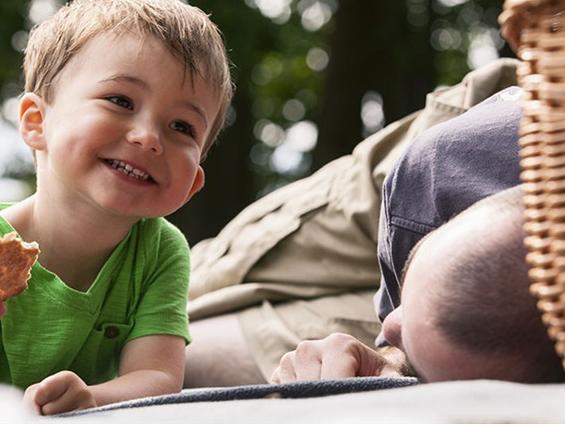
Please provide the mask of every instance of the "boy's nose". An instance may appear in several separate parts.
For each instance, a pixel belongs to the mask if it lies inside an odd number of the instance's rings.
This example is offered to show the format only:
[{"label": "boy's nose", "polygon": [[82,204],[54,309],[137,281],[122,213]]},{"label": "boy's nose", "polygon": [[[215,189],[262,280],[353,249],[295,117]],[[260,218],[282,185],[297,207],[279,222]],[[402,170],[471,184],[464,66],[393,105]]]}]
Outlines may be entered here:
[{"label": "boy's nose", "polygon": [[132,129],[127,135],[127,141],[136,146],[144,150],[151,151],[157,154],[161,154],[163,150],[161,139],[158,129],[155,129],[147,127],[140,128]]}]

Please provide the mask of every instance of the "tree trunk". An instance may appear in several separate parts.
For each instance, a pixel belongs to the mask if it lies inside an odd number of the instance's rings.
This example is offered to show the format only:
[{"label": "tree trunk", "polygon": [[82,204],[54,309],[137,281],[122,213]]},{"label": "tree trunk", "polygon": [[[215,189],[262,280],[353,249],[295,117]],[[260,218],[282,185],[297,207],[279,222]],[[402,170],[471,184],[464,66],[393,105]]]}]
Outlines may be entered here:
[{"label": "tree trunk", "polygon": [[363,126],[360,114],[362,98],[370,89],[378,92],[383,97],[385,118],[389,123],[423,106],[426,93],[434,88],[433,52],[429,44],[429,24],[414,29],[407,21],[406,1],[342,0],[334,18],[335,29],[330,38],[330,60],[327,72],[326,86],[322,100],[323,104],[318,120],[319,134],[318,144],[314,152],[313,171],[335,158],[349,153],[362,138]]}]

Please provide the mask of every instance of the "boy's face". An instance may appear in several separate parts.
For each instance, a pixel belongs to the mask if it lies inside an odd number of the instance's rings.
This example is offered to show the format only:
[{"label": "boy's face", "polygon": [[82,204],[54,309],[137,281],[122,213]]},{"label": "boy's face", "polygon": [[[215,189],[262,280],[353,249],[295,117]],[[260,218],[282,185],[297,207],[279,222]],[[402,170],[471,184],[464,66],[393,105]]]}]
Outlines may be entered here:
[{"label": "boy's face", "polygon": [[186,74],[183,66],[160,41],[149,35],[144,41],[132,35],[101,34],[89,41],[65,67],[56,79],[50,105],[35,95],[25,95],[20,109],[22,138],[36,150],[40,189],[57,198],[86,202],[108,212],[133,219],[168,215],[180,207],[202,187],[204,181],[203,170],[199,165],[202,149],[218,110],[219,103],[207,84],[199,77]]}]

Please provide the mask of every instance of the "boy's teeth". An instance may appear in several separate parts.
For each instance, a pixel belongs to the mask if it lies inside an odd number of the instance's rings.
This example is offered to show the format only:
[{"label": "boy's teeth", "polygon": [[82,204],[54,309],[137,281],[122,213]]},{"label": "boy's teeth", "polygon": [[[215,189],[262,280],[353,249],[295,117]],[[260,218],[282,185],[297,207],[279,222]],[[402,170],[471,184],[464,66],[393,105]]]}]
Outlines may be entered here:
[{"label": "boy's teeth", "polygon": [[131,166],[131,165],[119,160],[108,160],[111,167],[127,175],[137,179],[143,180],[147,180],[150,176],[148,174],[142,171]]}]

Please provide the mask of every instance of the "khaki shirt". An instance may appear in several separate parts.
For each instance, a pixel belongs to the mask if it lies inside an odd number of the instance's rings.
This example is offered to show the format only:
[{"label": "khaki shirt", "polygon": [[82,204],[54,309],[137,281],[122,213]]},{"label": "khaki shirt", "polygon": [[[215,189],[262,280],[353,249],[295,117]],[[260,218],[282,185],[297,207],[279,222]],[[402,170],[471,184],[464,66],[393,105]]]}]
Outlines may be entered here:
[{"label": "khaki shirt", "polygon": [[498,91],[516,83],[515,72],[517,61],[512,59],[499,59],[489,65],[468,74],[459,85],[448,88],[441,88],[428,95],[425,108],[389,125],[358,144],[351,154],[334,160],[311,176],[290,184],[269,194],[250,205],[239,214],[214,238],[201,241],[192,250],[192,280],[190,286],[189,314],[192,320],[234,311],[261,303],[264,299],[275,302],[296,299],[310,299],[370,288],[378,289],[380,277],[377,261],[377,242],[381,189],[384,178],[411,140],[429,127],[457,116]]}]

